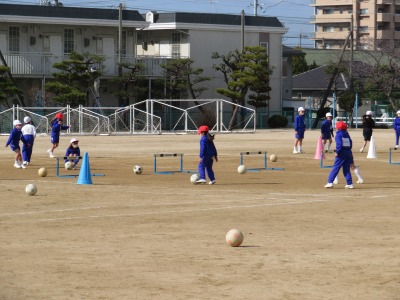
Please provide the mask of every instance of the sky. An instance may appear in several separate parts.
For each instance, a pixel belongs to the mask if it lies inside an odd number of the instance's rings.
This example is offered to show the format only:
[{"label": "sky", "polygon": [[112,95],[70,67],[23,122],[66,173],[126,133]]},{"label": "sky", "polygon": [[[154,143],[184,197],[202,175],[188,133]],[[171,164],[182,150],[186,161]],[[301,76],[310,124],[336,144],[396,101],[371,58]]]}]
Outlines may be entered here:
[{"label": "sky", "polygon": [[[314,27],[310,24],[310,18],[313,13],[313,8],[309,6],[309,0],[257,0],[218,0],[119,0],[88,0],[84,1],[80,0],[59,0],[64,6],[79,7],[112,8],[117,8],[120,3],[124,4],[128,9],[137,10],[143,14],[151,10],[161,12],[172,12],[176,11],[185,12],[214,13],[222,13],[239,15],[243,9],[246,15],[255,15],[255,3],[258,3],[257,8],[257,15],[262,16],[270,16],[277,17],[289,31],[283,38],[284,45],[292,47],[301,45],[304,48],[313,48],[313,43],[309,38]],[[42,1],[48,0],[2,0],[3,3],[20,4],[38,4]]]}]

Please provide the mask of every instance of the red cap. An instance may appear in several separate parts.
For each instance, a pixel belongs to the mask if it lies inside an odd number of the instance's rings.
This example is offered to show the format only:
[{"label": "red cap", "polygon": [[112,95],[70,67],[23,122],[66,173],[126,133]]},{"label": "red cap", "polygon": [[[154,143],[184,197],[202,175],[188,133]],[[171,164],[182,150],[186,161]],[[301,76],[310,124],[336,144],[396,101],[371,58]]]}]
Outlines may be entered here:
[{"label": "red cap", "polygon": [[208,132],[209,130],[208,126],[202,125],[204,126],[200,126],[198,130],[198,134],[201,134],[203,132]]},{"label": "red cap", "polygon": [[339,130],[346,130],[347,128],[346,122],[345,124],[343,121],[338,121],[336,124],[336,129]]},{"label": "red cap", "polygon": [[60,119],[62,120],[64,117],[62,113],[57,113],[55,117],[55,118]]}]

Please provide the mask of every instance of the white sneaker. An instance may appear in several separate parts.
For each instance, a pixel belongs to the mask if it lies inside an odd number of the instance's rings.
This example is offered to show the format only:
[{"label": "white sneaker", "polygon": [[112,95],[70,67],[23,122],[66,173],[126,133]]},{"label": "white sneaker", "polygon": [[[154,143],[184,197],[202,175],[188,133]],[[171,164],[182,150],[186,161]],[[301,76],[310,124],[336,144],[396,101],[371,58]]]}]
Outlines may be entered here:
[{"label": "white sneaker", "polygon": [[55,157],[52,152],[50,152],[49,157],[51,158],[55,158]]},{"label": "white sneaker", "polygon": [[23,161],[22,165],[26,166],[26,165],[30,164],[26,161]]},{"label": "white sneaker", "polygon": [[293,154],[299,154],[299,152],[295,150],[293,150]]},{"label": "white sneaker", "polygon": [[195,182],[197,183],[201,183],[202,184],[206,183],[206,180],[204,179],[200,179]]},{"label": "white sneaker", "polygon": [[347,185],[346,184],[345,189],[353,189],[354,187],[352,184],[351,185]]},{"label": "white sneaker", "polygon": [[50,154],[51,153],[51,149],[49,149],[46,151]]},{"label": "white sneaker", "polygon": [[14,167],[19,169],[20,167],[21,169],[21,165],[17,164],[19,163],[14,163]]},{"label": "white sneaker", "polygon": [[22,169],[26,169],[26,166],[24,164],[20,164],[20,166]]},{"label": "white sneaker", "polygon": [[213,180],[209,182],[209,185],[212,185],[216,183],[216,180]]},{"label": "white sneaker", "polygon": [[356,182],[359,184],[363,184],[364,183],[363,179],[360,179]]},{"label": "white sneaker", "polygon": [[328,188],[333,188],[333,184],[332,183],[328,183],[323,187]]}]

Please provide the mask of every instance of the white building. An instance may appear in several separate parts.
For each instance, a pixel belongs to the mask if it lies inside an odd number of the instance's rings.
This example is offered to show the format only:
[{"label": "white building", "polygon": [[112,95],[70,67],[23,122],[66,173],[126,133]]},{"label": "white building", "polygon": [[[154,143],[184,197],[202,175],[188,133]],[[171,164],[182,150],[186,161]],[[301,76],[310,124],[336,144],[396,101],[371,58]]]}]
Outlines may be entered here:
[{"label": "white building", "polygon": [[[4,4],[0,4],[0,49],[14,77],[25,92],[25,104],[35,106],[35,94],[41,91],[44,81],[52,78],[52,73],[58,71],[51,66],[56,62],[64,60],[71,51],[103,55],[105,68],[101,81],[100,99],[103,105],[118,106],[114,93],[119,87],[110,80],[118,75],[119,48],[118,50],[118,35],[120,24],[119,9],[80,8],[74,7]],[[222,75],[213,70],[212,65],[220,62],[211,58],[213,52],[224,54],[242,47],[241,15],[175,12],[171,13],[160,13],[152,12],[142,15],[137,11],[123,10],[121,19],[122,29],[122,47],[121,52],[123,61],[135,62],[139,59],[145,65],[144,76],[150,80],[162,76],[160,65],[168,59],[180,57],[188,57],[195,61],[194,67],[202,67],[204,71],[203,75],[213,77],[207,84],[208,90],[202,94],[202,98],[222,98],[215,91],[215,87],[225,87]],[[275,17],[246,16],[244,28],[244,46],[262,45],[267,49],[271,65],[275,68],[270,81],[271,89],[269,111],[279,111],[282,106],[282,49],[281,36],[288,31]],[[151,97],[151,88],[148,95]]]}]

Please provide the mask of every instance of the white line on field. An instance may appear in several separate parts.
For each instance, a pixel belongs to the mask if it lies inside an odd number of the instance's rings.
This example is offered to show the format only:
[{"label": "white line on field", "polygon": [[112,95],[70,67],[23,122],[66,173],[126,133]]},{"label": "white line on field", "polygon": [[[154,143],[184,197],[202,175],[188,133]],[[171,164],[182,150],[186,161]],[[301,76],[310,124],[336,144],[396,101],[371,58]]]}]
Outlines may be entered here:
[{"label": "white line on field", "polygon": [[129,214],[124,214],[102,215],[96,215],[81,217],[74,217],[54,218],[37,220],[40,222],[45,222],[58,221],[69,220],[88,219],[101,218],[126,217],[130,217],[144,215],[153,215],[175,213],[197,212],[204,211],[208,211],[229,209],[246,208],[263,207],[268,206],[283,205],[304,204],[320,202],[326,202],[329,200],[314,200],[310,201],[290,202],[271,203],[257,204],[253,205],[233,206],[227,206],[216,208],[203,208],[183,210],[174,210],[159,212],[153,212]]}]

